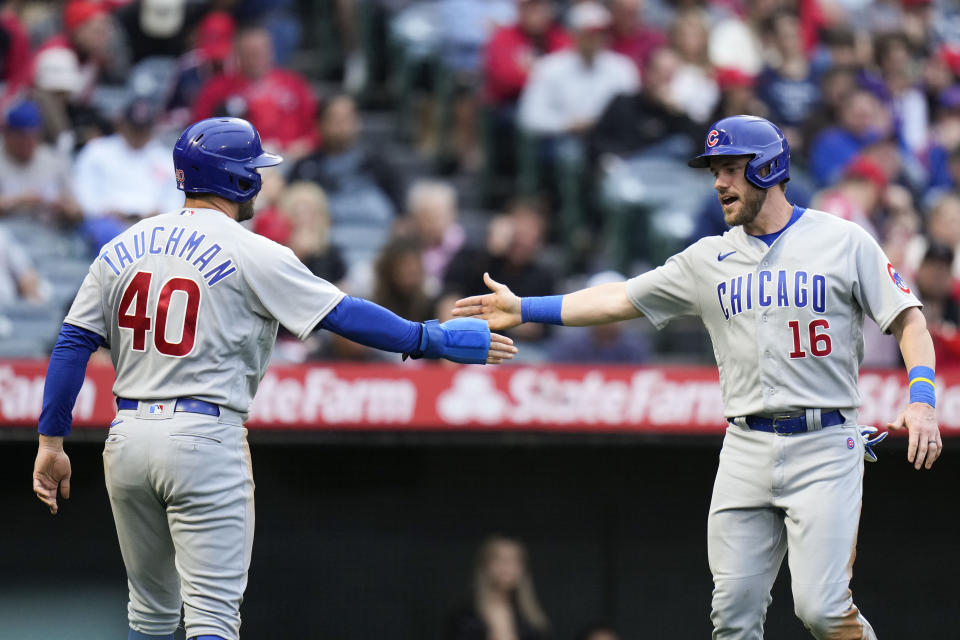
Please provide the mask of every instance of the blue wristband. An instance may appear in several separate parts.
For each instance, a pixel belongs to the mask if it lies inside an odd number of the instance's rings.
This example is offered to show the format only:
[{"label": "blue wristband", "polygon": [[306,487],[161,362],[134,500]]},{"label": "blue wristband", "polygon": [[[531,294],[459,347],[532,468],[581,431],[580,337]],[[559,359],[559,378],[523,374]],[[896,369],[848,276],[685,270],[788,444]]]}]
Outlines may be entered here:
[{"label": "blue wristband", "polygon": [[552,295],[554,296],[532,297],[525,297],[521,298],[521,316],[522,322],[534,322],[548,324],[562,325],[562,305],[563,295]]},{"label": "blue wristband", "polygon": [[924,366],[916,366],[911,368],[908,374],[909,382],[910,402],[924,402],[935,408],[935,374],[932,368]]}]

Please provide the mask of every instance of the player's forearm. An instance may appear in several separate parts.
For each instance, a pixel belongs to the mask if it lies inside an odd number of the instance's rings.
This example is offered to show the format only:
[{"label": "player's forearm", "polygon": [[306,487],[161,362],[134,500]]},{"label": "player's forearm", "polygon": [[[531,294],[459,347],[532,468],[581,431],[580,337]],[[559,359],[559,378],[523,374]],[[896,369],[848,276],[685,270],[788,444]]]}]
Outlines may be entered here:
[{"label": "player's forearm", "polygon": [[642,313],[635,308],[627,296],[625,283],[619,282],[605,284],[577,291],[563,296],[562,313],[563,324],[569,326],[588,326],[604,324],[642,317]]},{"label": "player's forearm", "polygon": [[318,326],[360,344],[377,349],[399,353],[413,353],[417,351],[421,340],[422,327],[421,323],[409,321],[374,303],[363,299],[346,296],[324,318]]},{"label": "player's forearm", "polygon": [[38,426],[39,433],[45,436],[60,437],[69,434],[72,421],[72,412],[76,399],[83,384],[87,363],[91,354],[104,343],[103,338],[95,333],[70,324],[65,323],[62,327],[59,337],[50,357],[45,381],[42,408]]},{"label": "player's forearm", "polygon": [[932,339],[927,328],[924,316],[918,308],[914,307],[904,311],[891,328],[898,341],[905,364],[908,371],[917,366],[923,366],[935,369],[935,353]]},{"label": "player's forearm", "polygon": [[899,343],[908,374],[911,404],[919,402],[928,404],[932,407],[936,407],[935,379],[935,354],[932,339],[927,329],[925,319],[919,309],[915,307],[901,313],[891,328]]}]

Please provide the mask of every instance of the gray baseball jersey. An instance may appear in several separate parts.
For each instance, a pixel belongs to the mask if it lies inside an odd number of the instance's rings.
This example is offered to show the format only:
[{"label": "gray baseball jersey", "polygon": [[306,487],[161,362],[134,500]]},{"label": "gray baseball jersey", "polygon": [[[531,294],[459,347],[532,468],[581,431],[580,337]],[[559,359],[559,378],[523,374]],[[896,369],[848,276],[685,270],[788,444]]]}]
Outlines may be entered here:
[{"label": "gray baseball jersey", "polygon": [[[738,418],[725,434],[708,520],[708,557],[715,584],[711,617],[714,640],[761,640],[770,590],[788,549],[795,611],[815,638],[875,640],[874,629],[854,604],[850,589],[861,502],[864,446],[854,419],[861,400],[857,389],[858,369],[863,356],[862,330],[865,313],[885,331],[903,310],[920,304],[871,236],[855,224],[819,211],[795,208],[791,223],[770,244],[736,227],[721,236],[704,238],[654,270],[628,281],[628,298],[659,328],[678,315],[700,315],[711,336],[718,365],[726,417]],[[787,437],[750,429],[743,416],[786,414],[804,412],[809,430]],[[841,409],[842,423],[823,429],[823,412]]]},{"label": "gray baseball jersey", "polygon": [[789,412],[805,408],[854,408],[859,406],[858,369],[863,357],[862,329],[864,312],[885,331],[903,310],[920,305],[874,239],[859,226],[824,212],[808,209],[770,245],[736,227],[721,235],[704,238],[668,260],[664,265],[627,281],[627,297],[658,329],[677,316],[701,316],[711,338],[718,367],[726,417]]},{"label": "gray baseball jersey", "polygon": [[268,365],[279,322],[302,340],[345,295],[331,284],[313,275],[286,247],[251,232],[221,212],[204,209],[185,209],[140,221],[103,247],[98,258],[93,262],[65,321],[97,333],[107,339],[116,371],[114,390],[116,396],[140,400],[189,396],[211,402],[245,414]]}]

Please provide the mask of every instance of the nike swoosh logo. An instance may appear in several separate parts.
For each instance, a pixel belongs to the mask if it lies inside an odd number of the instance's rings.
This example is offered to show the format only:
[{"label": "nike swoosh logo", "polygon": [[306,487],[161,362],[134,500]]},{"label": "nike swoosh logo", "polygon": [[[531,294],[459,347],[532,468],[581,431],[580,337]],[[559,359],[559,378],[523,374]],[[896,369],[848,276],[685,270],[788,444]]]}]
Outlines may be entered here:
[{"label": "nike swoosh logo", "polygon": [[728,257],[733,254],[737,252],[736,250],[723,254],[718,254],[717,260],[721,262]]}]

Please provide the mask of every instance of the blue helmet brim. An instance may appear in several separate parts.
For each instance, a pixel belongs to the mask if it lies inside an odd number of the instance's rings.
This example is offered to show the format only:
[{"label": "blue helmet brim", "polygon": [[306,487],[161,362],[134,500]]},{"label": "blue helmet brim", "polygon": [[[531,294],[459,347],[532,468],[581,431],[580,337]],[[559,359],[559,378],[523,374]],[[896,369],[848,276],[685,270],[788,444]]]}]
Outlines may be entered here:
[{"label": "blue helmet brim", "polygon": [[283,162],[283,158],[279,155],[271,153],[265,152],[245,164],[246,166],[252,168],[257,168],[275,166],[280,164]]},{"label": "blue helmet brim", "polygon": [[716,148],[702,154],[688,161],[688,166],[692,168],[709,168],[709,159],[713,157],[734,156],[745,156],[756,157],[756,149],[751,149],[740,147],[718,145]]}]

